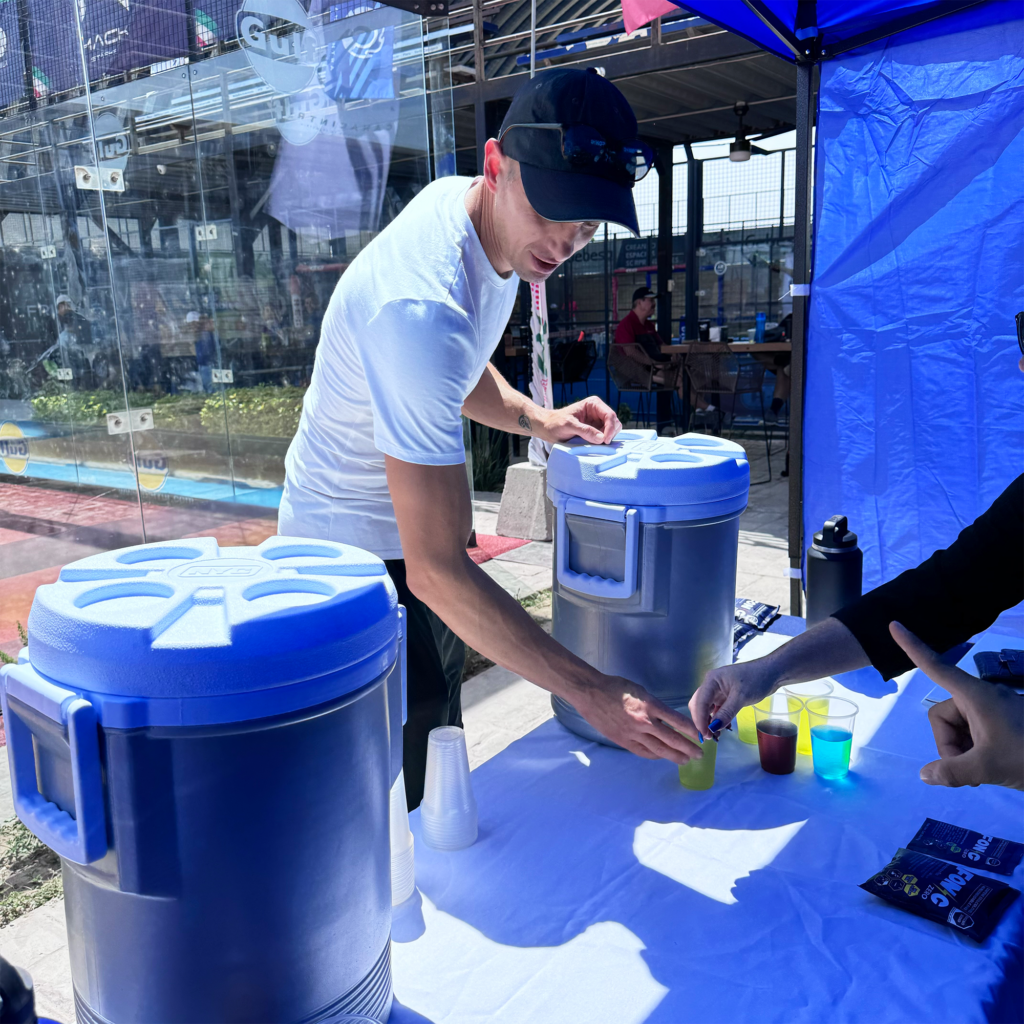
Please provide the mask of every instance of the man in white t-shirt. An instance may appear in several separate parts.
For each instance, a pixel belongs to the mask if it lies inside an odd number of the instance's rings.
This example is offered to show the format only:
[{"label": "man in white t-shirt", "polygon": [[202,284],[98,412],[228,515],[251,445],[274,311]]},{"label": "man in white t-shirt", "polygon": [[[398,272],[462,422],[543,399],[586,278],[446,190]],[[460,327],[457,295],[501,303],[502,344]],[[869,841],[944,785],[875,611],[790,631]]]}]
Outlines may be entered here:
[{"label": "man in white t-shirt", "polygon": [[541,282],[591,239],[603,220],[638,231],[631,187],[650,168],[651,152],[636,140],[636,120],[620,91],[591,70],[552,69],[525,84],[514,98],[498,139],[487,141],[482,178],[443,178],[429,185],[359,254],[338,283],[325,315],[312,381],[286,462],[287,476],[278,527],[283,535],[330,539],[362,547],[384,558],[408,614],[408,718],[404,741],[405,779],[410,808],[421,800],[428,730],[461,721],[460,689],[465,642],[489,658],[569,701],[602,733],[641,756],[682,762],[701,755],[692,723],[628,680],[603,675],[559,645],[466,554],[471,511],[460,415],[489,426],[554,442],[580,436],[593,443],[608,443],[621,427],[613,411],[593,396],[558,411],[545,410],[509,386],[488,361],[508,323],[520,279]]}]

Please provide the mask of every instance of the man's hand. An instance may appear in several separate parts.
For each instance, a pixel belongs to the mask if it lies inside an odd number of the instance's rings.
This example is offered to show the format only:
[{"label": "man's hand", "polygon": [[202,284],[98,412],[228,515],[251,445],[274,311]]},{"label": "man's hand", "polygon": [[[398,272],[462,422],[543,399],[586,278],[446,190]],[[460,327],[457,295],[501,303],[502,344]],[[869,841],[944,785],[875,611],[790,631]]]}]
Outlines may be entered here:
[{"label": "man's hand", "polygon": [[593,444],[601,445],[611,442],[622,427],[616,413],[600,399],[594,396],[590,396],[562,409],[541,411],[536,422],[532,424],[532,434],[543,440],[554,443],[579,437]]},{"label": "man's hand", "polygon": [[710,723],[715,719],[719,723],[714,732],[726,727],[743,707],[758,703],[778,687],[777,674],[768,657],[751,661],[722,666],[708,672],[701,686],[690,699],[689,706],[694,724],[705,737],[711,737]]},{"label": "man's hand", "polygon": [[573,693],[570,699],[578,712],[603,735],[625,749],[647,759],[663,758],[680,765],[702,757],[698,732],[689,718],[673,710],[649,693],[641,686],[620,677],[601,676],[595,672],[597,680]]},{"label": "man's hand", "polygon": [[654,699],[640,686],[600,673],[556,642],[535,623],[521,606],[468,557],[465,549],[471,523],[471,509],[465,465],[429,466],[406,463],[385,454],[387,478],[401,537],[409,588],[465,642],[490,659],[571,702],[596,729],[621,746],[646,758],[666,758],[680,764],[700,755],[698,733],[689,719]]},{"label": "man's hand", "polygon": [[1024,699],[1008,687],[980,680],[957,668],[942,663],[935,652],[899,623],[890,623],[890,634],[912,660],[931,680],[951,693],[951,699],[933,706],[928,713],[940,759],[921,767],[920,776],[927,784],[955,787],[989,784],[1024,790]]}]

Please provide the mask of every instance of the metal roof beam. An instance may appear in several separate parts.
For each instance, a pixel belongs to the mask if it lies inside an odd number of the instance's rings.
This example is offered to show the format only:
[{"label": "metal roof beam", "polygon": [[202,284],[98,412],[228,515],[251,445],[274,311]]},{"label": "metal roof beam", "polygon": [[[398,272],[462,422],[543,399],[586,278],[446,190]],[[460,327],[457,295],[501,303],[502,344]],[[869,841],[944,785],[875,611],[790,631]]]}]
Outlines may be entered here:
[{"label": "metal roof beam", "polygon": [[[733,60],[765,55],[765,51],[748,40],[733,34],[721,31],[654,47],[648,45],[623,52],[603,54],[598,58],[608,80],[617,80],[660,71],[702,67]],[[470,106],[476,101],[478,94],[485,101],[511,98],[528,77],[528,71],[490,79],[482,83],[453,86],[453,103],[456,108]],[[559,62],[556,67],[588,66],[595,63],[596,54],[584,54],[580,60]]]},{"label": "metal roof beam", "polygon": [[778,39],[795,57],[804,57],[804,47],[786,25],[760,0],[742,0],[745,5]]}]

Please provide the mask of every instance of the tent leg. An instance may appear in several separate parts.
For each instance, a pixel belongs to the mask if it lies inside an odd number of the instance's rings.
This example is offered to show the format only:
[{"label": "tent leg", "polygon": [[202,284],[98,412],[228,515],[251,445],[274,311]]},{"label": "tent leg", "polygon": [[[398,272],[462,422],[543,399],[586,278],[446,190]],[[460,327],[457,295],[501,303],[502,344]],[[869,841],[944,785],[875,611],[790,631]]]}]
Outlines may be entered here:
[{"label": "tent leg", "polygon": [[802,614],[803,502],[803,424],[809,295],[809,285],[811,277],[811,245],[810,222],[813,168],[811,138],[814,104],[814,64],[798,62],[797,69],[794,235],[793,310],[790,417],[789,540],[791,576],[790,613],[798,616]]}]

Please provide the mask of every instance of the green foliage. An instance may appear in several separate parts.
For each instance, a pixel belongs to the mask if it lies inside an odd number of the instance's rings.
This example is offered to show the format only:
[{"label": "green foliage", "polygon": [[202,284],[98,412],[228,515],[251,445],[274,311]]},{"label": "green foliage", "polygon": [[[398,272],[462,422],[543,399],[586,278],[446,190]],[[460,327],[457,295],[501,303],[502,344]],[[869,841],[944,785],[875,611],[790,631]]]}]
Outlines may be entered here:
[{"label": "green foliage", "polygon": [[152,402],[154,417],[154,423],[157,429],[178,430],[195,430],[200,428],[200,418],[202,409],[210,396],[203,393],[180,392],[172,395],[163,396]]},{"label": "green foliage", "polygon": [[0,825],[0,926],[6,925],[23,914],[61,895],[63,891],[59,857],[36,838],[18,819]]},{"label": "green foliage", "polygon": [[28,635],[26,630],[20,621],[16,621],[16,629],[20,640],[23,646],[28,646]]},{"label": "green foliage", "polygon": [[0,664],[16,664],[17,660],[16,658],[8,654],[1,649],[0,650]]},{"label": "green foliage", "polygon": [[623,426],[627,426],[632,418],[632,411],[628,403],[621,402],[617,410],[618,417]]},{"label": "green foliage", "polygon": [[[260,385],[253,388],[236,388],[213,394],[184,392],[156,397],[152,392],[131,392],[130,399],[132,408],[152,407],[156,429],[223,433],[225,429],[224,411],[227,406],[228,428],[234,433],[259,436],[291,438],[297,429],[305,388]],[[100,424],[108,413],[125,409],[124,393],[109,390],[89,391],[67,390],[55,381],[47,381],[39,393],[31,400],[34,420],[58,424],[72,422],[82,427]]]},{"label": "green foliage", "polygon": [[541,606],[549,604],[551,600],[552,594],[551,587],[519,599],[519,603],[524,609],[529,610]]},{"label": "green foliage", "polygon": [[107,390],[91,391],[66,390],[52,381],[47,381],[38,395],[31,399],[34,419],[41,422],[60,423],[72,422],[84,426],[95,425],[111,412],[124,408],[124,397],[122,393]]},{"label": "green foliage", "polygon": [[256,436],[291,438],[297,430],[306,388],[266,385],[259,385],[252,388],[236,388],[208,397],[200,414],[203,426],[210,431],[224,430],[226,408],[228,430],[233,433]]},{"label": "green foliage", "polygon": [[502,451],[502,432],[482,425],[475,425],[473,433],[472,454],[474,485],[475,491],[499,492],[503,490],[505,474],[509,464],[508,455],[508,446]]}]

